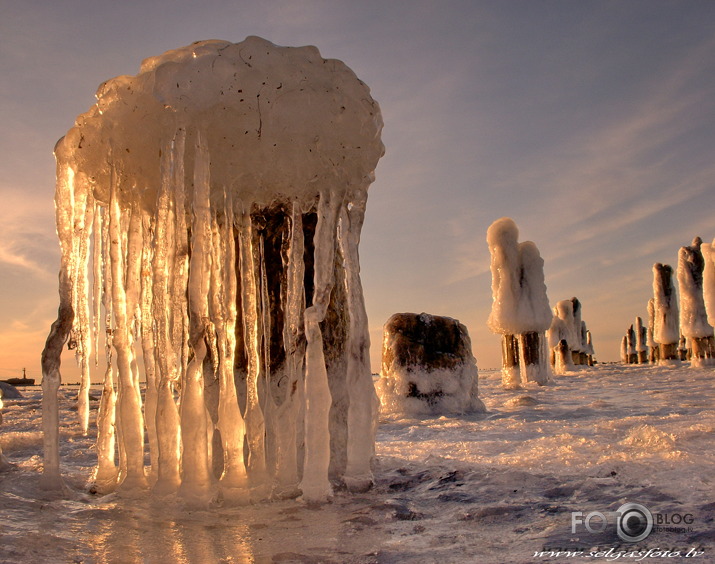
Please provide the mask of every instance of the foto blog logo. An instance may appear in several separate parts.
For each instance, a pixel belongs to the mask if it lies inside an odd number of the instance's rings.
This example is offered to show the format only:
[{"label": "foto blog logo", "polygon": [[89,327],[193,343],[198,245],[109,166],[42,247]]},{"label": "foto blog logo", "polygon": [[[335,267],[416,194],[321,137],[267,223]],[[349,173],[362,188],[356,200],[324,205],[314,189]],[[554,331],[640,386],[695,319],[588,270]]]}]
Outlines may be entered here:
[{"label": "foto blog logo", "polygon": [[603,533],[608,526],[608,517],[615,517],[616,532],[621,540],[632,543],[639,542],[647,538],[653,529],[654,521],[653,515],[645,506],[635,503],[625,503],[614,512],[593,511],[586,513],[578,511],[571,514],[571,533],[576,534],[579,527],[584,527],[589,533]]}]

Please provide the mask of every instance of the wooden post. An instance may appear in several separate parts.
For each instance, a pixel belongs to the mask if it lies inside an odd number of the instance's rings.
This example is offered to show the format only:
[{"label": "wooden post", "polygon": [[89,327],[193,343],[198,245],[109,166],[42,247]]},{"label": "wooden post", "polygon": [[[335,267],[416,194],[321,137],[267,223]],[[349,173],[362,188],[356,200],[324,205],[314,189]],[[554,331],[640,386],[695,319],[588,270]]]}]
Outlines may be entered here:
[{"label": "wooden post", "polygon": [[504,387],[508,389],[514,389],[520,387],[519,360],[518,341],[514,335],[504,334],[502,340],[502,382]]},{"label": "wooden post", "polygon": [[624,364],[628,364],[628,338],[629,337],[625,336],[622,338],[621,345],[621,362]]},{"label": "wooden post", "polygon": [[638,358],[636,350],[636,339],[635,330],[632,324],[627,331],[628,355],[628,364],[635,364],[638,362]]},{"label": "wooden post", "polygon": [[549,378],[549,371],[547,365],[546,360],[543,356],[542,350],[545,337],[543,333],[537,332],[528,332],[517,336],[520,351],[519,355],[520,359],[521,377],[522,383],[531,382],[535,382],[541,385],[546,384]]}]

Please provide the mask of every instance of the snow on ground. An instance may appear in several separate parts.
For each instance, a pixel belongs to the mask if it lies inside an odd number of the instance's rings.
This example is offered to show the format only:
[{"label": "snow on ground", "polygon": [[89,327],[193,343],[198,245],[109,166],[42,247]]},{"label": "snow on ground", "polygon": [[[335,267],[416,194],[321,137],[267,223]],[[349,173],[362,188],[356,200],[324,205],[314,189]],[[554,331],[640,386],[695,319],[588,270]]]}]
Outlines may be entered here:
[{"label": "snow on ground", "polygon": [[[61,468],[71,490],[65,499],[45,499],[37,484],[42,463],[39,388],[23,388],[24,399],[6,400],[0,432],[2,451],[16,467],[0,474],[0,562],[167,563],[319,563],[396,563],[658,561],[689,560],[712,563],[715,559],[715,395],[713,370],[640,366],[600,365],[557,377],[547,386],[515,391],[502,390],[498,371],[480,374],[480,393],[489,411],[486,415],[413,419],[383,418],[377,435],[376,488],[359,496],[337,491],[331,503],[311,507],[295,500],[233,508],[215,507],[204,511],[188,510],[177,501],[92,495],[85,487],[95,460],[93,431],[86,439],[79,434],[73,404],[76,388],[62,387]],[[580,524],[572,534],[572,512],[614,511],[627,501],[645,505],[662,523],[643,541],[633,544],[619,540],[613,521],[601,532],[589,533]],[[557,550],[583,551],[585,555],[555,554]],[[691,523],[672,526],[681,518]]]}]

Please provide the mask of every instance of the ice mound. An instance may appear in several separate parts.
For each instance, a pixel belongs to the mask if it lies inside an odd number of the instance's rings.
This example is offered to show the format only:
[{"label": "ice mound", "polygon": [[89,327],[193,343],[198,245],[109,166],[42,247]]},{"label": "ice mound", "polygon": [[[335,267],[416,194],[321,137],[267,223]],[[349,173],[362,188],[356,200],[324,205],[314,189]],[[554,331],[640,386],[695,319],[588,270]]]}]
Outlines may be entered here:
[{"label": "ice mound", "polygon": [[[219,498],[242,500],[301,494],[309,501],[325,500],[334,481],[361,489],[371,483],[370,460],[374,451],[376,398],[369,367],[369,337],[359,273],[358,247],[369,186],[384,148],[380,138],[382,115],[367,86],[342,62],[323,58],[315,47],[282,48],[256,36],[241,42],[203,41],[144,60],[137,76],[119,76],[99,86],[96,103],[56,145],[57,172],[56,209],[61,251],[60,308],[43,353],[44,431],[46,438],[45,487],[59,488],[57,391],[61,348],[68,339],[83,372],[78,411],[83,430],[87,432],[91,352],[101,349],[103,333],[108,366],[98,418],[98,466],[95,478],[100,490],[153,488],[160,495],[176,492],[203,503],[215,492],[214,472],[220,474]],[[150,448],[151,470],[147,480],[144,462],[145,427]],[[147,381],[145,404],[139,393],[140,378]],[[173,393],[180,389],[180,411]]]},{"label": "ice mound", "polygon": [[478,397],[478,369],[471,350],[471,342],[466,327],[455,319],[427,314],[400,313],[392,315],[384,327],[382,357],[382,372],[377,386],[383,413],[396,413],[408,415],[477,412],[485,411],[484,405]]},{"label": "ice mound", "polygon": [[553,317],[547,296],[543,270],[544,262],[535,244],[530,241],[518,242],[519,230],[512,218],[504,217],[493,222],[488,229],[486,239],[490,253],[490,266],[492,277],[492,307],[487,323],[491,331],[502,335],[502,379],[505,389],[515,389],[529,382],[536,382],[540,385],[546,384],[551,375],[546,347],[545,331],[550,327]]},{"label": "ice mound", "polygon": [[626,437],[619,443],[625,446],[632,446],[650,450],[651,451],[659,451],[670,452],[675,449],[675,440],[673,436],[658,429],[651,425],[644,424],[633,427],[629,430]]},{"label": "ice mound", "polygon": [[518,396],[508,400],[503,404],[507,407],[528,407],[537,405],[541,402],[535,398],[531,396]]}]

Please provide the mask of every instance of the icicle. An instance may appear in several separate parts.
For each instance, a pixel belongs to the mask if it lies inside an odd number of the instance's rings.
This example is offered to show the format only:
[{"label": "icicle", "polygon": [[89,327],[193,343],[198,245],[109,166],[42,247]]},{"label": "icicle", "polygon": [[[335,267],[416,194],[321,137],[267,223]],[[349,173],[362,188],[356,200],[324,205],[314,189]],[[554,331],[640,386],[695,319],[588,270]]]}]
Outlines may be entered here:
[{"label": "icicle", "polygon": [[98,437],[97,442],[97,456],[98,462],[94,477],[96,490],[100,493],[109,493],[114,490],[118,475],[118,471],[115,461],[115,434],[114,430],[116,413],[116,395],[114,389],[113,370],[109,362],[104,377],[102,394],[97,416]]},{"label": "icicle", "polygon": [[283,334],[286,359],[286,396],[282,404],[277,407],[276,414],[275,440],[276,446],[276,473],[277,497],[291,497],[296,495],[299,481],[298,473],[297,430],[298,415],[302,397],[302,381],[304,358],[304,346],[300,346],[303,335],[303,313],[305,309],[305,295],[304,280],[305,268],[303,256],[304,246],[302,215],[299,203],[293,202],[291,210],[291,229],[288,253],[284,311],[285,316]]},{"label": "icicle", "polygon": [[242,210],[239,221],[240,284],[245,344],[248,363],[247,386],[247,400],[245,414],[247,440],[249,448],[248,465],[249,482],[254,495],[259,498],[266,495],[265,422],[259,396],[259,382],[261,375],[261,353],[259,343],[259,311],[257,275],[258,266],[255,259],[252,225],[250,215],[246,210]]},{"label": "icicle", "polygon": [[372,485],[372,475],[370,464],[374,454],[374,444],[377,425],[378,400],[374,387],[370,367],[369,350],[370,342],[367,316],[360,279],[359,253],[358,249],[364,217],[367,195],[367,191],[359,191],[354,196],[352,202],[343,208],[341,215],[341,224],[340,241],[345,262],[347,299],[350,318],[348,349],[348,361],[346,375],[349,393],[347,463],[344,479],[349,490],[356,491],[364,491]]},{"label": "icicle", "polygon": [[95,226],[99,233],[96,241],[95,253],[100,255],[98,263],[101,267],[98,273],[104,284],[102,295],[98,297],[100,304],[104,306],[104,318],[103,323],[105,338],[105,349],[106,369],[103,382],[103,389],[97,416],[97,451],[98,463],[94,478],[97,490],[101,493],[108,493],[115,490],[118,474],[118,469],[115,463],[116,440],[115,436],[116,406],[117,399],[114,386],[113,365],[112,301],[111,292],[112,283],[111,262],[109,252],[109,222],[104,208],[100,208],[98,216],[99,220]]},{"label": "icicle", "polygon": [[152,311],[153,292],[151,266],[153,256],[152,246],[148,243],[154,241],[154,232],[152,219],[148,214],[144,214],[142,220],[143,239],[145,243],[142,248],[141,265],[141,290],[140,297],[142,353],[146,386],[146,390],[144,406],[144,415],[150,451],[151,469],[150,480],[152,484],[156,482],[158,469],[158,441],[156,425],[156,418],[158,394],[157,379],[156,375],[155,346]]},{"label": "icicle", "polygon": [[[120,476],[121,486],[129,490],[147,486],[144,471],[144,429],[140,395],[135,384],[135,370],[130,331],[130,319],[125,282],[125,258],[122,243],[121,221],[122,215],[117,196],[119,178],[115,177],[111,185],[110,207],[109,211],[110,253],[112,272],[112,299],[115,324],[113,343],[116,352],[118,376],[120,392],[118,399],[117,409],[121,423],[121,439],[126,455],[126,476]],[[132,254],[136,257],[135,249]]]},{"label": "icicle", "polygon": [[237,312],[236,306],[237,292],[235,239],[233,229],[234,225],[233,198],[224,191],[224,222],[222,227],[215,226],[214,246],[218,251],[213,253],[213,277],[216,287],[212,294],[214,306],[214,323],[216,327],[219,350],[219,417],[217,426],[221,435],[224,459],[224,469],[220,480],[223,498],[231,502],[240,503],[248,503],[247,476],[244,458],[245,425],[239,407],[234,378]]},{"label": "icicle", "polygon": [[42,375],[42,420],[44,459],[41,487],[48,490],[62,490],[64,486],[59,470],[59,417],[58,392],[61,380],[60,369],[62,347],[69,337],[72,326],[74,315],[72,304],[72,285],[71,274],[74,269],[74,258],[72,254],[72,238],[74,191],[74,171],[58,156],[57,184],[55,197],[56,221],[61,253],[61,259],[59,277],[59,292],[60,300],[57,319],[52,325],[41,357]]},{"label": "icicle", "polygon": [[332,493],[328,475],[330,455],[329,413],[332,400],[328,382],[320,323],[325,318],[334,281],[334,271],[336,228],[339,210],[342,202],[335,195],[327,192],[321,192],[318,204],[318,219],[314,241],[315,246],[314,281],[315,286],[312,306],[306,309],[304,316],[307,343],[306,356],[305,396],[306,400],[305,425],[305,460],[301,486],[304,501],[313,502],[325,501]]},{"label": "icicle", "polygon": [[194,186],[192,236],[192,245],[189,272],[188,300],[190,325],[189,342],[193,356],[187,367],[182,393],[181,416],[181,432],[183,444],[181,494],[193,503],[208,502],[211,480],[208,456],[207,435],[204,393],[203,363],[207,353],[205,340],[209,318],[207,296],[211,260],[210,253],[210,236],[211,214],[209,195],[210,184],[209,171],[209,152],[199,131],[197,138],[194,165]]},{"label": "icicle", "polygon": [[156,330],[156,357],[159,374],[156,422],[158,445],[158,458],[157,481],[154,486],[154,491],[160,495],[171,493],[177,490],[180,484],[179,464],[180,460],[180,439],[179,416],[173,393],[173,384],[177,376],[177,358],[172,344],[170,310],[170,275],[174,267],[175,226],[173,208],[173,182],[183,182],[183,177],[174,176],[177,161],[183,160],[185,132],[180,128],[169,147],[164,148],[162,159],[162,182],[158,197],[156,223],[154,238],[154,255],[152,264],[153,278],[153,292],[152,313]]},{"label": "icicle", "polygon": [[94,220],[95,204],[92,196],[88,193],[85,203],[85,207],[81,224],[76,227],[75,233],[77,258],[75,288],[75,333],[77,341],[76,356],[79,364],[81,377],[77,406],[81,432],[86,436],[89,426],[89,391],[91,383],[90,364],[90,358],[92,346],[92,330],[90,322],[89,283],[88,279],[89,269],[89,250]]},{"label": "icicle", "polygon": [[92,319],[94,362],[96,368],[99,363],[99,356],[100,342],[99,338],[100,332],[103,284],[102,241],[102,229],[104,208],[95,203],[95,211],[93,231],[93,250],[92,267],[93,277],[92,300],[93,304]]},{"label": "icicle", "polygon": [[[73,269],[71,276],[72,282],[72,306],[75,313],[72,330],[68,347],[75,350],[75,357],[80,370],[80,387],[77,399],[78,417],[82,434],[86,436],[89,419],[89,387],[90,383],[89,356],[91,349],[91,331],[89,325],[88,281],[89,243],[93,218],[94,204],[90,191],[86,189],[75,190],[74,201],[72,245]],[[75,177],[75,185],[81,177]]]},{"label": "icicle", "polygon": [[189,312],[187,298],[189,271],[189,246],[186,203],[187,201],[185,175],[184,154],[186,131],[182,128],[177,136],[176,145],[177,157],[174,161],[173,176],[174,217],[175,224],[174,261],[173,267],[169,273],[171,293],[171,335],[173,351],[179,351],[176,382],[183,382],[189,358],[188,334],[189,330]]}]

